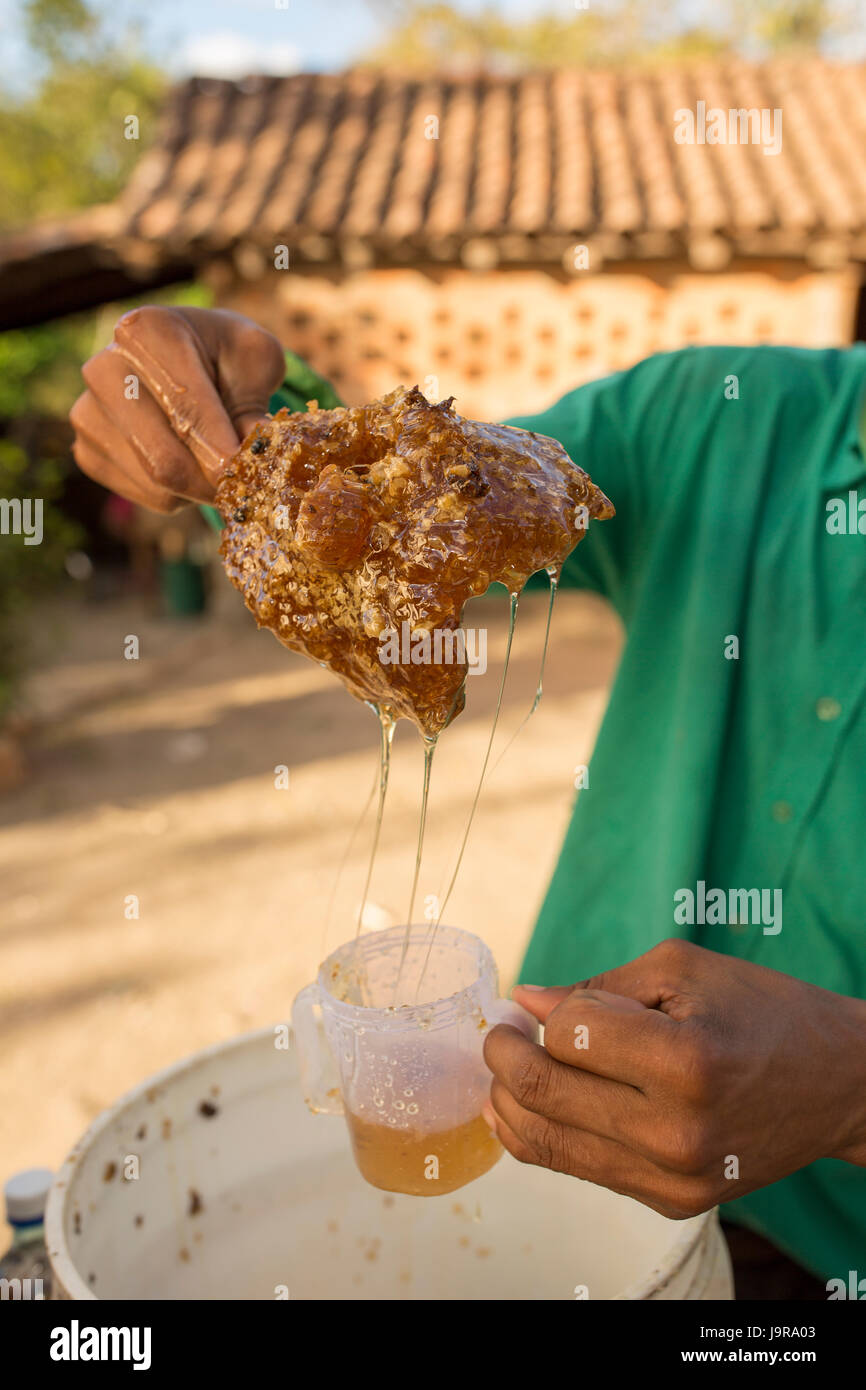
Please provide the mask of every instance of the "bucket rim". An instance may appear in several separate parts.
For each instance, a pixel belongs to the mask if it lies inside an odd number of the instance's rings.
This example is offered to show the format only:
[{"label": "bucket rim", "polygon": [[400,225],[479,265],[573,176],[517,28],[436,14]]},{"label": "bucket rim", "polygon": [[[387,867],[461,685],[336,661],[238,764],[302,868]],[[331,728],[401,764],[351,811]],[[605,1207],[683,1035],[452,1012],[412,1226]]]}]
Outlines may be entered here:
[{"label": "bucket rim", "polygon": [[708,1243],[712,1236],[717,1219],[718,1208],[714,1207],[696,1216],[687,1218],[681,1224],[684,1228],[678,1238],[668,1250],[664,1259],[647,1274],[635,1280],[616,1296],[613,1301],[647,1301],[658,1296],[658,1291],[662,1290],[679,1274],[686,1263],[697,1250]]},{"label": "bucket rim", "polygon": [[177,1060],[132,1086],[115,1101],[96,1116],[66,1156],[56,1173],[47,1198],[44,1220],[45,1243],[54,1276],[67,1299],[75,1301],[99,1301],[99,1297],[79,1273],[70,1251],[64,1228],[64,1205],[73,1180],[77,1174],[79,1158],[117,1118],[130,1105],[148,1092],[170,1082],[176,1075],[188,1072],[225,1052],[239,1050],[273,1037],[275,1026],[288,1027],[288,1024],[272,1024],[207,1045]]},{"label": "bucket rim", "polygon": [[[70,1251],[64,1228],[64,1205],[77,1171],[80,1157],[128,1106],[153,1089],[168,1084],[177,1076],[194,1070],[222,1054],[259,1046],[266,1039],[273,1039],[275,1027],[288,1027],[280,1021],[215,1042],[184,1056],[132,1086],[112,1104],[98,1114],[76,1142],[58,1169],[49,1190],[44,1219],[45,1242],[53,1274],[65,1299],[76,1301],[100,1301],[98,1296],[79,1273]],[[718,1218],[718,1206],[678,1223],[683,1228],[662,1261],[614,1295],[612,1301],[646,1301],[675,1278],[698,1246],[711,1240]]]}]

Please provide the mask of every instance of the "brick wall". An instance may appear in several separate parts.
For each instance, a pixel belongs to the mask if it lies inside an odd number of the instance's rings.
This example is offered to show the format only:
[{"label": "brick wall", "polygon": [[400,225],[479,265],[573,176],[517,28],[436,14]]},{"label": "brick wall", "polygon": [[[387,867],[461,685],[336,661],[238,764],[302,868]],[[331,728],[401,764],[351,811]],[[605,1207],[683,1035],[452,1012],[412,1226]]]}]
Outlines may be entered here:
[{"label": "brick wall", "polygon": [[401,384],[419,384],[429,396],[455,395],[460,413],[490,419],[543,407],[580,382],[632,364],[648,354],[693,343],[773,342],[815,347],[846,344],[852,340],[859,276],[853,269],[818,272],[796,262],[738,265],[720,274],[697,274],[684,264],[628,265],[581,279],[533,269],[481,272],[453,268],[369,270],[347,275],[274,272],[255,281],[216,281],[219,302],[257,319],[332,380],[347,402],[359,404]]}]

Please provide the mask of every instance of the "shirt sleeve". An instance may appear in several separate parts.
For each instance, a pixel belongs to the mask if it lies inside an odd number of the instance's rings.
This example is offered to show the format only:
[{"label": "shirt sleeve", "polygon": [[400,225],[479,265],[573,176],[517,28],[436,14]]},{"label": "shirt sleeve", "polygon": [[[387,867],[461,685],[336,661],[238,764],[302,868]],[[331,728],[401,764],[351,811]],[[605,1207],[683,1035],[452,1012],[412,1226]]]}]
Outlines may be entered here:
[{"label": "shirt sleeve", "polygon": [[632,368],[579,386],[542,414],[509,419],[507,423],[554,437],[609,497],[617,511],[614,519],[590,522],[587,532],[567,560],[562,575],[563,586],[587,588],[607,598],[626,620],[650,549],[654,511],[665,502],[665,496],[677,488],[679,450],[670,448],[677,414],[700,388],[705,411],[712,398],[695,378],[705,373],[716,390],[720,368],[699,355],[715,349],[688,349],[648,357]]},{"label": "shirt sleeve", "polygon": [[306,411],[308,401],[315,399],[321,409],[331,409],[344,405],[331,384],[302,359],[290,351],[285,350],[286,370],[283,382],[269,402],[270,413],[275,414],[279,409],[287,407],[292,411]]},{"label": "shirt sleeve", "polygon": [[588,588],[614,601],[626,561],[627,548],[625,534],[629,507],[627,494],[625,444],[618,419],[616,405],[620,373],[587,384],[571,391],[546,411],[536,415],[512,417],[505,423],[551,437],[559,441],[573,460],[588,473],[614,504],[616,516],[606,522],[591,521],[586,533],[566,562],[561,579],[562,586]]}]

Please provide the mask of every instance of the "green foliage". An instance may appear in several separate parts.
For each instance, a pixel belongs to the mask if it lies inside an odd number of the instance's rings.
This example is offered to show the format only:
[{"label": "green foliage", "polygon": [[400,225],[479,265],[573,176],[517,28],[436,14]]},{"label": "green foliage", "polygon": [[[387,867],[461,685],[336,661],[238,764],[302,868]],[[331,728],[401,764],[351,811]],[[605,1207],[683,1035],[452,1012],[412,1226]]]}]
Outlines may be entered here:
[{"label": "green foliage", "polygon": [[[123,187],[136,161],[154,134],[155,117],[166,86],[162,74],[139,55],[134,32],[111,37],[102,13],[84,0],[27,0],[23,16],[36,82],[22,94],[0,76],[0,228],[15,227],[113,199]],[[32,600],[58,582],[68,550],[82,544],[83,537],[56,505],[73,464],[70,457],[31,457],[18,441],[45,437],[45,431],[31,426],[47,417],[63,420],[82,389],[81,364],[109,342],[116,319],[138,300],[22,330],[0,334],[0,497],[43,499],[43,539],[40,545],[24,545],[23,536],[0,536],[0,718],[10,704],[25,657],[28,614]],[[201,286],[183,286],[147,296],[149,302],[210,305],[212,296]],[[124,120],[129,114],[139,117],[140,140],[124,139]]]},{"label": "green foliage", "polygon": [[92,321],[89,315],[86,320],[73,319],[0,334],[0,418],[13,419],[28,413],[61,415],[68,410],[81,388],[80,365],[87,355],[92,337]]},{"label": "green foliage", "polygon": [[94,40],[98,34],[98,20],[83,0],[26,0],[23,9],[24,26],[29,46],[33,52],[54,60],[70,55],[76,42]]},{"label": "green foliage", "polygon": [[718,0],[714,3],[660,6],[652,0],[613,0],[601,7],[593,0],[570,15],[557,11],[532,11],[524,17],[505,16],[495,4],[470,12],[439,0],[398,0],[388,8],[393,22],[387,38],[370,55],[368,64],[421,72],[465,70],[511,71],[517,69],[654,63],[722,55],[742,51],[768,54],[818,48],[825,40],[850,33],[856,23],[856,0]]},{"label": "green foliage", "polygon": [[637,36],[646,31],[648,5],[642,0],[621,0],[603,11],[592,5],[570,16],[557,13],[532,12],[525,18],[507,17],[492,4],[479,11],[466,11],[449,4],[410,0],[397,7],[397,18],[391,33],[370,58],[371,64],[422,70],[486,69],[501,70],[615,63],[633,55],[637,47]]},{"label": "green foliage", "polygon": [[[108,61],[76,66],[63,62],[54,67],[37,93],[21,102],[0,97],[0,227],[20,227],[38,218],[108,201],[121,189],[146,143],[152,138],[155,114],[163,89],[161,79],[143,64],[130,63],[119,73]],[[124,118],[131,114],[139,117],[140,140],[124,139]]]},{"label": "green foliage", "polygon": [[857,19],[856,7],[859,0],[736,0],[734,7],[734,23],[758,51],[773,53],[813,52],[828,39],[841,38],[852,32]]},{"label": "green foliage", "polygon": [[[28,0],[23,17],[35,73],[42,79],[23,96],[0,77],[0,229],[24,225],[38,218],[110,200],[123,186],[135,162],[154,135],[156,115],[165,90],[165,80],[157,68],[141,57],[135,32],[129,29],[119,37],[109,37],[101,15],[81,0]],[[139,140],[125,139],[124,119],[131,114],[139,118]]]},{"label": "green foliage", "polygon": [[25,545],[23,535],[0,534],[0,720],[12,705],[27,646],[25,620],[33,601],[55,584],[62,570],[65,556],[80,540],[79,529],[51,504],[61,493],[65,471],[65,460],[43,458],[33,464],[22,447],[10,440],[0,438],[0,498],[41,498],[43,505],[43,534],[41,544]]},{"label": "green foliage", "polygon": [[142,299],[111,303],[99,310],[28,328],[0,333],[0,421],[34,413],[64,418],[82,389],[81,363],[109,344],[116,320],[128,310],[143,302],[204,307],[212,307],[212,293],[203,285],[189,284],[150,293]]}]

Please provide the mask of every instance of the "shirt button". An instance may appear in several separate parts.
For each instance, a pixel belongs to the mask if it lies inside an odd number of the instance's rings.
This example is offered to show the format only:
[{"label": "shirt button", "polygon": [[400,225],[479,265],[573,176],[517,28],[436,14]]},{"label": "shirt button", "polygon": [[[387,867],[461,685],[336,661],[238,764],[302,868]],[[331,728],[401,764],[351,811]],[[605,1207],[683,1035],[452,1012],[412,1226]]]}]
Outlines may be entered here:
[{"label": "shirt button", "polygon": [[842,711],[841,704],[835,699],[831,697],[823,697],[817,700],[815,707],[815,711],[817,718],[823,722],[828,722],[837,719]]},{"label": "shirt button", "polygon": [[772,818],[778,823],[785,823],[791,821],[793,814],[793,809],[790,803],[784,800],[780,800],[773,803],[771,809]]}]

